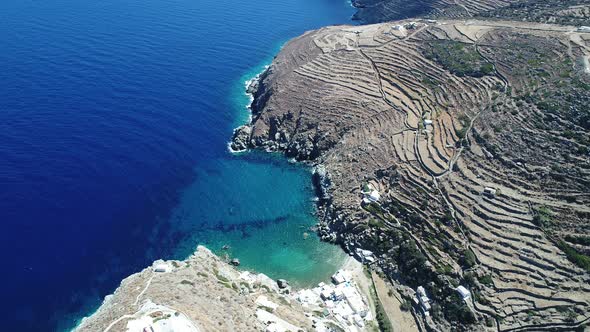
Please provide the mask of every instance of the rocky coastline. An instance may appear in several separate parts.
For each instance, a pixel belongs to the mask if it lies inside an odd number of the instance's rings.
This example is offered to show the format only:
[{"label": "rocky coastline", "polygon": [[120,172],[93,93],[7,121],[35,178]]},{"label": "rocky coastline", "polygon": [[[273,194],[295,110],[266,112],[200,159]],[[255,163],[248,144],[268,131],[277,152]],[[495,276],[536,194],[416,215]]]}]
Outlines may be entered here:
[{"label": "rocky coastline", "polygon": [[290,289],[285,280],[275,281],[264,275],[237,270],[231,263],[218,257],[205,247],[199,246],[193,255],[184,260],[156,261],[149,267],[124,279],[114,293],[106,297],[99,309],[89,317],[84,318],[73,331],[135,331],[137,327],[150,326],[158,331],[183,326],[182,331],[264,331],[269,324],[258,318],[261,298],[263,303],[279,303],[284,305],[272,309],[272,316],[284,323],[302,330],[310,330],[312,321],[306,316],[306,311],[299,304],[288,297]]},{"label": "rocky coastline", "polygon": [[288,158],[292,158],[298,162],[303,162],[312,169],[312,181],[317,199],[317,209],[318,223],[314,229],[323,241],[342,245],[348,253],[353,253],[352,248],[342,242],[338,232],[331,227],[338,216],[333,209],[331,196],[332,184],[330,174],[323,165],[315,160],[319,153],[313,140],[296,140],[290,141],[289,132],[278,130],[281,121],[275,120],[270,124],[270,137],[259,136],[253,137],[253,127],[256,120],[264,109],[268,99],[273,94],[269,86],[268,78],[274,73],[274,66],[268,65],[263,71],[247,82],[246,93],[253,98],[248,108],[251,113],[249,122],[235,129],[229,144],[231,153],[237,153],[253,149],[262,149],[268,152],[281,152]]},{"label": "rocky coastline", "polygon": [[107,296],[97,311],[80,322],[73,332],[100,331],[204,332],[209,331],[262,331],[297,332],[318,330],[323,331],[370,331],[375,325],[375,298],[370,294],[369,286],[372,281],[365,273],[361,264],[350,257],[333,276],[331,281],[322,282],[313,288],[295,289],[284,279],[273,280],[265,275],[237,269],[239,262],[228,257],[222,259],[203,246],[199,246],[191,256],[184,260],[156,261],[149,267],[124,279],[112,295]]}]

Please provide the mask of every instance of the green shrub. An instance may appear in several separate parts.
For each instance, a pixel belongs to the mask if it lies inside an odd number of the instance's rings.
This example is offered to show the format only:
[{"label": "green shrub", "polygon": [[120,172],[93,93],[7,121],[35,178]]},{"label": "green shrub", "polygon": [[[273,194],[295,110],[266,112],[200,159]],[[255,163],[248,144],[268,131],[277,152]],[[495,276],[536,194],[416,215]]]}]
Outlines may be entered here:
[{"label": "green shrub", "polygon": [[409,300],[405,300],[402,304],[401,302],[400,308],[402,311],[406,311],[406,312],[411,310],[412,306],[412,304]]},{"label": "green shrub", "polygon": [[461,262],[466,268],[470,268],[476,265],[477,263],[475,255],[469,248],[468,250],[466,250],[462,258]]},{"label": "green shrub", "polygon": [[565,240],[571,243],[587,246],[590,246],[590,236],[582,236],[570,235],[566,235],[565,238]]},{"label": "green shrub", "polygon": [[569,260],[575,264],[589,272],[590,272],[590,256],[585,255],[580,253],[576,250],[560,239],[557,244],[560,249],[564,252]]},{"label": "green shrub", "polygon": [[479,282],[487,286],[492,286],[493,284],[493,280],[491,276],[492,275],[485,275],[483,276],[478,278]]},{"label": "green shrub", "polygon": [[379,228],[384,228],[385,226],[384,222],[380,220],[371,218],[369,221],[369,225],[370,227]]},{"label": "green shrub", "polygon": [[552,220],[552,211],[546,206],[542,206],[535,210],[535,212],[533,218],[533,223],[538,226],[544,228],[552,225],[553,221]]},{"label": "green shrub", "polygon": [[464,139],[466,136],[467,131],[467,127],[464,127],[460,129],[455,129],[455,132],[458,138],[460,139]]},{"label": "green shrub", "polygon": [[182,280],[180,283],[180,284],[194,286],[195,284],[194,282],[187,280]]}]

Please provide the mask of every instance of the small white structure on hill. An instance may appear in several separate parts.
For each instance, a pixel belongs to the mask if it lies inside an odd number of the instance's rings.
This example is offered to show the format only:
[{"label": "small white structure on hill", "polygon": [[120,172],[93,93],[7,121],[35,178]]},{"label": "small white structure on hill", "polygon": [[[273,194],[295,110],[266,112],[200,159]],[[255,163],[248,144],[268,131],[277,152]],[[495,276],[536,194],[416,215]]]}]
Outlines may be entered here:
[{"label": "small white structure on hill", "polygon": [[154,268],[154,272],[165,273],[170,271],[170,267],[166,264],[157,264]]},{"label": "small white structure on hill", "polygon": [[582,26],[578,27],[578,32],[586,32],[590,33],[590,26]]},{"label": "small white structure on hill", "polygon": [[461,285],[457,287],[456,290],[462,299],[466,301],[470,298],[471,295],[469,290],[465,287]]},{"label": "small white structure on hill", "polygon": [[393,28],[392,29],[397,31],[404,32],[406,29],[404,25],[395,25],[391,27]]},{"label": "small white structure on hill", "polygon": [[368,196],[368,199],[372,202],[378,202],[380,199],[380,194],[377,190],[373,190]]},{"label": "small white structure on hill", "polygon": [[372,190],[372,191],[368,193],[364,193],[363,202],[364,204],[377,203],[380,199],[380,193],[376,190]]},{"label": "small white structure on hill", "polygon": [[381,197],[379,191],[375,189],[373,185],[369,184],[365,184],[362,190],[363,198],[362,202],[365,204],[376,203],[380,200]]},{"label": "small white structure on hill", "polygon": [[496,196],[496,189],[491,188],[489,187],[485,187],[483,193],[485,195],[492,198]]}]

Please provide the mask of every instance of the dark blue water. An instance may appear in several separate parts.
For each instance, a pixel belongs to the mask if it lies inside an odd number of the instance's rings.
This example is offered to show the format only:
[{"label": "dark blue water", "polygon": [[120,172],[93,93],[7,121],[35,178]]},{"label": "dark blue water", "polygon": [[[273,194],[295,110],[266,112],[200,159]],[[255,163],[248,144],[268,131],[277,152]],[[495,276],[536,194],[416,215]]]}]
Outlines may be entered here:
[{"label": "dark blue water", "polygon": [[274,254],[267,272],[273,275],[281,274],[281,263],[287,255],[297,262],[284,274],[294,277],[313,271],[315,264],[303,262],[322,260],[323,247],[306,240],[294,246],[311,217],[311,190],[307,170],[287,164],[284,160],[257,153],[234,157],[227,152],[226,143],[233,127],[244,115],[243,81],[269,60],[283,42],[307,30],[330,24],[348,23],[353,10],[345,0],[5,0],[0,2],[0,199],[2,270],[1,286],[2,331],[51,331],[71,327],[77,318],[94,310],[106,294],[111,293],[123,278],[143,268],[156,258],[182,258],[199,242],[214,246],[231,241],[236,255],[245,255],[246,265],[265,270],[262,255],[253,249],[263,236],[274,234]]}]

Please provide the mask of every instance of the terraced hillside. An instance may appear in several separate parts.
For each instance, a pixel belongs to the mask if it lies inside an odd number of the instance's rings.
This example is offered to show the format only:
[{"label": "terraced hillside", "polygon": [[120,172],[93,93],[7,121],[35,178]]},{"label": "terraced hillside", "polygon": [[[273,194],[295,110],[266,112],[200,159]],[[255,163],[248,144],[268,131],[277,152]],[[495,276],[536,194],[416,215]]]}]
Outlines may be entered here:
[{"label": "terraced hillside", "polygon": [[358,12],[355,14],[354,18],[366,23],[375,23],[421,16],[454,18],[460,18],[471,17],[516,3],[521,3],[527,0],[417,0],[413,1],[403,0],[353,0],[353,5],[358,8]]},{"label": "terraced hillside", "polygon": [[522,0],[513,3],[508,6],[498,7],[497,9],[480,13],[481,16],[490,17],[509,17],[514,20],[525,21],[531,21],[545,23],[554,23],[576,25],[590,25],[590,4],[585,0]]},{"label": "terraced hillside", "polygon": [[[488,329],[502,331],[583,329],[590,321],[590,161],[588,150],[590,143],[590,35],[570,26],[512,22],[475,21],[401,22],[355,27],[330,27],[310,32],[288,43],[259,82],[253,105],[253,123],[236,131],[236,144],[284,151],[288,156],[322,165],[328,175],[317,176],[327,193],[321,209],[323,222],[319,229],[325,239],[337,241],[350,251],[360,247],[377,252],[379,268],[393,281],[402,285],[409,300],[417,286],[423,285],[433,300],[430,316],[424,316],[424,324],[438,330]],[[378,203],[361,204],[362,192],[369,185],[382,194]],[[471,300],[463,302],[454,290],[459,284],[470,288]]]},{"label": "terraced hillside", "polygon": [[415,17],[455,19],[462,18],[472,18],[476,17],[497,18],[544,23],[554,23],[576,25],[590,25],[590,6],[586,0],[411,0],[353,0],[353,5],[359,9],[353,18],[365,23],[376,23]]}]

